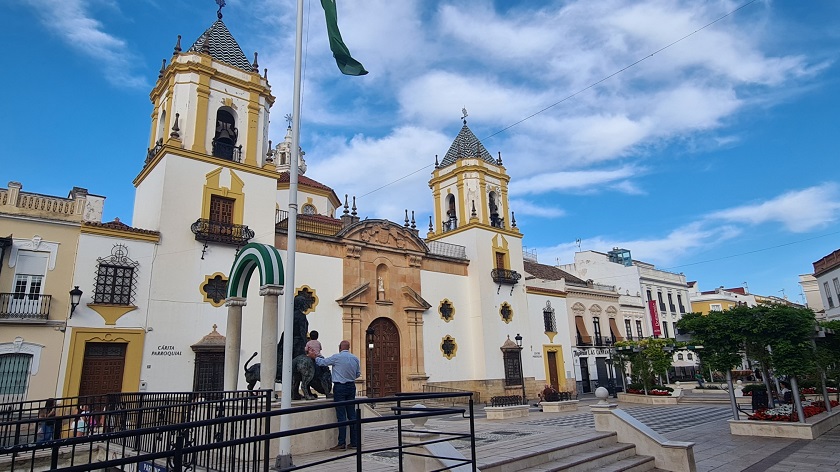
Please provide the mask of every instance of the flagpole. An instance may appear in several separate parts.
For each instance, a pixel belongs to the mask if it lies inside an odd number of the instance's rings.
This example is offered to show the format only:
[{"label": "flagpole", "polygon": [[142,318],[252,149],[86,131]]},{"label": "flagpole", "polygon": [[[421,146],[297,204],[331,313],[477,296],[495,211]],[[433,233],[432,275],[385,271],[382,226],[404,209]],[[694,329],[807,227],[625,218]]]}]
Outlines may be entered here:
[{"label": "flagpole", "polygon": [[[286,263],[285,267],[284,332],[290,335],[284,337],[282,374],[281,409],[291,409],[292,385],[292,372],[293,322],[295,287],[295,270],[296,234],[298,207],[298,173],[300,156],[301,86],[303,28],[303,0],[297,0],[297,11],[295,49],[291,155],[289,171],[289,192]],[[291,448],[291,435],[280,438],[279,455],[276,462],[278,467],[287,467],[292,465]],[[291,415],[280,415],[280,431],[287,431],[291,429]]]}]

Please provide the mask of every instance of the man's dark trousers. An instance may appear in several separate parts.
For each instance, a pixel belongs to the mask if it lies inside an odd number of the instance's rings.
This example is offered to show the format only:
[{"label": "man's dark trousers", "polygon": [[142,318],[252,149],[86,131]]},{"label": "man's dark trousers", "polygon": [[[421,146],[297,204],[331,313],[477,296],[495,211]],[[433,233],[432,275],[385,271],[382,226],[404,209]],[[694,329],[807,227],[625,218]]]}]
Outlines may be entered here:
[{"label": "man's dark trousers", "polygon": [[[335,402],[341,402],[355,399],[356,389],[354,381],[345,383],[334,383],[334,387],[333,394]],[[356,419],[355,407],[352,403],[344,406],[336,406],[337,422],[343,422],[348,420],[352,421]],[[346,445],[346,431],[345,426],[338,426],[338,445]],[[350,446],[358,446],[356,436],[355,425],[350,425]]]}]

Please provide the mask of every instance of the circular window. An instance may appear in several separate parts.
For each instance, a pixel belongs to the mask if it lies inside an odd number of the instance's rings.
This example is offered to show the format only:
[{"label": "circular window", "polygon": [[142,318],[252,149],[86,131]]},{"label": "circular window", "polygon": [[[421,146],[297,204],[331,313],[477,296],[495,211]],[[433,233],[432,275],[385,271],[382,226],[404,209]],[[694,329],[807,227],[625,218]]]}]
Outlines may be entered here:
[{"label": "circular window", "polygon": [[314,215],[318,212],[317,211],[314,205],[308,204],[304,204],[302,208],[302,213],[306,215]]}]

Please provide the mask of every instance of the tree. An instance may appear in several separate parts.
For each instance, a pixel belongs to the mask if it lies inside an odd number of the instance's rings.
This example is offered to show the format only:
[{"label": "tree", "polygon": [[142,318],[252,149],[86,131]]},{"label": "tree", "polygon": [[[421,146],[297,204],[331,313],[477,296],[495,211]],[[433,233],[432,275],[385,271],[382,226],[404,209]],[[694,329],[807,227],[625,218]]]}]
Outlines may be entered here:
[{"label": "tree", "polygon": [[704,347],[701,356],[704,363],[713,369],[724,372],[728,372],[740,363],[742,358],[741,353],[743,351],[746,331],[743,320],[731,311],[713,311],[706,315],[698,313],[691,313],[684,315],[682,319],[678,321],[677,328],[685,332],[691,333],[693,343]]},{"label": "tree", "polygon": [[616,356],[619,362],[629,361],[633,374],[641,380],[646,393],[655,383],[655,376],[666,373],[672,364],[673,340],[667,339],[646,338],[639,341],[621,341],[616,343]]},{"label": "tree", "polygon": [[726,375],[733,415],[735,421],[739,419],[738,411],[732,383],[731,369],[741,362],[745,339],[749,331],[745,323],[750,317],[738,316],[740,311],[727,310],[729,311],[713,311],[706,315],[691,313],[684,316],[677,324],[677,328],[683,331],[691,333],[693,341],[703,345],[703,352],[702,357],[707,364],[716,370],[724,371]]}]

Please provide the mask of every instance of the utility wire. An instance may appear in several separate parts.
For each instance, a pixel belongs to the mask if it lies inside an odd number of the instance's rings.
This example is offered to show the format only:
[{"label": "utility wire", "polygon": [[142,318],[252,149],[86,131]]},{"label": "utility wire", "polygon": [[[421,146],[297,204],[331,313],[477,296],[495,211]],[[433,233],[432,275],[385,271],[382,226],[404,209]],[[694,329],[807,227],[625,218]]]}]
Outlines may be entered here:
[{"label": "utility wire", "polygon": [[[751,0],[712,21],[638,60],[575,92],[548,106],[485,137],[484,140],[489,139],[508,130],[569,100],[586,91],[595,87],[617,75],[618,75],[632,68],[659,53],[673,46],[713,25],[758,1],[759,0]],[[391,182],[385,184],[360,196],[361,198],[376,192],[401,181],[419,172],[432,166],[431,163]]]}]

